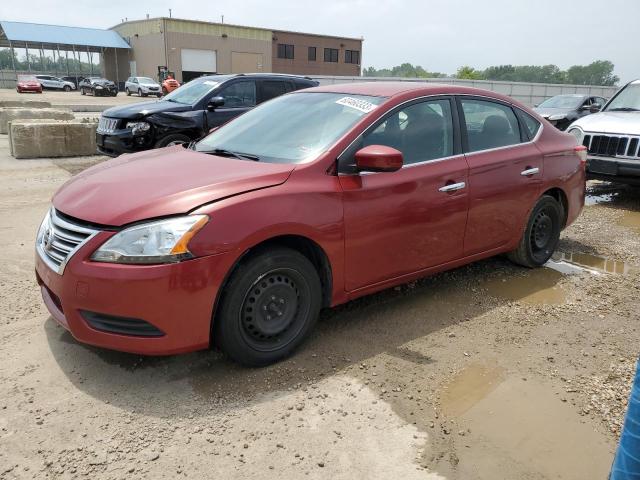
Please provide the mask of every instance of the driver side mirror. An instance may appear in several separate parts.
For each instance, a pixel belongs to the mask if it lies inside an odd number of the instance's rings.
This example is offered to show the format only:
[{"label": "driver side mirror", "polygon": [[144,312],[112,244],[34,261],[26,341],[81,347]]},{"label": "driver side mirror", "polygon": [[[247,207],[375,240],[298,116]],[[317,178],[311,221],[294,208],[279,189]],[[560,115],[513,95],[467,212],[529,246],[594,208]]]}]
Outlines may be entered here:
[{"label": "driver side mirror", "polygon": [[225,98],[218,96],[212,98],[209,102],[207,106],[208,111],[213,111],[217,108],[223,106],[225,102]]},{"label": "driver side mirror", "polygon": [[357,151],[355,155],[355,160],[358,171],[383,172],[393,172],[399,170],[403,165],[403,153],[393,148],[382,145],[369,145]]},{"label": "driver side mirror", "polygon": [[598,103],[595,103],[591,105],[589,109],[590,113],[596,113],[600,111],[602,107],[602,105]]}]

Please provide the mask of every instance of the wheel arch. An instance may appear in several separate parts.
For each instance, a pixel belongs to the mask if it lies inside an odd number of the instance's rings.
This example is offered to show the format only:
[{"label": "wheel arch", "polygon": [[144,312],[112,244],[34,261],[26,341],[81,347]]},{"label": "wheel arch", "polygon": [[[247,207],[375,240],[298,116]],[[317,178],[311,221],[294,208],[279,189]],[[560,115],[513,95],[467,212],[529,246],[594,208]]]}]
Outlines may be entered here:
[{"label": "wheel arch", "polygon": [[214,303],[211,320],[211,335],[213,336],[215,320],[219,306],[227,285],[230,279],[238,267],[253,256],[265,250],[275,246],[287,247],[300,253],[306,257],[314,266],[320,278],[322,289],[322,307],[327,307],[331,305],[333,285],[333,270],[328,256],[325,251],[318,243],[306,236],[297,234],[284,234],[262,240],[244,251],[236,260],[227,273],[219,289]]},{"label": "wheel arch", "polygon": [[563,212],[562,227],[563,229],[566,225],[568,216],[569,205],[568,204],[568,198],[565,192],[559,187],[553,187],[546,190],[542,195],[547,195],[552,197],[558,201],[562,207]]}]

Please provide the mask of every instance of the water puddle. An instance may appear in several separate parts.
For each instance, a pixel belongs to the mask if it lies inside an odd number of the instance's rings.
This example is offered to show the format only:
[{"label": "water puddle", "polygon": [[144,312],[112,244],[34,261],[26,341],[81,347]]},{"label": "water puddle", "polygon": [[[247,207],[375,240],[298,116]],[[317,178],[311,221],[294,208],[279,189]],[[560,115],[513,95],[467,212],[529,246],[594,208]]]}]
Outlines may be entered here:
[{"label": "water puddle", "polygon": [[556,252],[547,266],[551,268],[564,265],[576,269],[593,273],[624,274],[633,271],[633,267],[622,261],[618,261],[604,257],[595,255],[580,253],[574,253]]},{"label": "water puddle", "polygon": [[630,229],[640,234],[640,212],[634,211],[625,210],[621,212],[623,213],[622,217],[618,221],[619,225]]},{"label": "water puddle", "polygon": [[457,417],[463,414],[497,387],[504,380],[504,369],[496,365],[490,366],[478,363],[474,363],[456,375],[444,389],[440,397],[441,407],[444,414],[449,417]]},{"label": "water puddle", "polygon": [[460,461],[457,467],[458,478],[505,478],[506,471],[508,478],[561,478],[567,480],[582,480],[588,478],[606,478],[610,467],[612,454],[615,444],[606,434],[598,433],[589,422],[585,422],[568,403],[564,403],[551,386],[533,379],[524,379],[518,376],[509,376],[501,381],[456,419],[460,428],[468,432],[463,436],[455,436],[456,448]]},{"label": "water puddle", "polygon": [[511,301],[517,301],[529,304],[542,304],[553,305],[565,303],[566,293],[557,283],[565,275],[556,269],[548,268],[539,268],[527,272],[527,275],[510,277],[501,277],[489,280],[484,285],[487,289],[489,294],[495,297]]},{"label": "water puddle", "polygon": [[589,192],[585,197],[585,206],[591,206],[600,204],[605,203],[611,203],[616,197],[619,193],[603,193],[597,194],[593,193],[589,194]]}]

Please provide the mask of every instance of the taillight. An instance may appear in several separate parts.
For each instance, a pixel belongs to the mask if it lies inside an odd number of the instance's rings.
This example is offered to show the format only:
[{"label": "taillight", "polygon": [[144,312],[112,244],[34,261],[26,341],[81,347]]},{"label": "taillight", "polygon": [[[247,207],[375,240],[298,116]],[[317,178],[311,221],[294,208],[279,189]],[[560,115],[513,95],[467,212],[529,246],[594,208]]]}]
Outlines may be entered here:
[{"label": "taillight", "polygon": [[587,147],[586,147],[582,145],[574,146],[574,150],[577,155],[580,159],[581,164],[586,167],[587,157],[587,152],[588,154]]}]

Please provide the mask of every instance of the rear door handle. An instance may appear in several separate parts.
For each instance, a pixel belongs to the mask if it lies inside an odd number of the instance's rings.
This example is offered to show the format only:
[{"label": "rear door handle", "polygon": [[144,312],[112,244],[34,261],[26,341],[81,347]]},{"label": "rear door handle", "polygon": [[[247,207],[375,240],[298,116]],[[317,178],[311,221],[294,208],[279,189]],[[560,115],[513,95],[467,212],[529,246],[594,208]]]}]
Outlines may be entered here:
[{"label": "rear door handle", "polygon": [[449,184],[439,188],[440,193],[441,192],[450,192],[460,190],[465,188],[466,187],[466,183],[464,182],[460,182],[458,183]]},{"label": "rear door handle", "polygon": [[521,174],[523,176],[531,176],[539,173],[539,171],[540,171],[538,167],[533,167],[535,168],[528,168],[522,171]]}]

